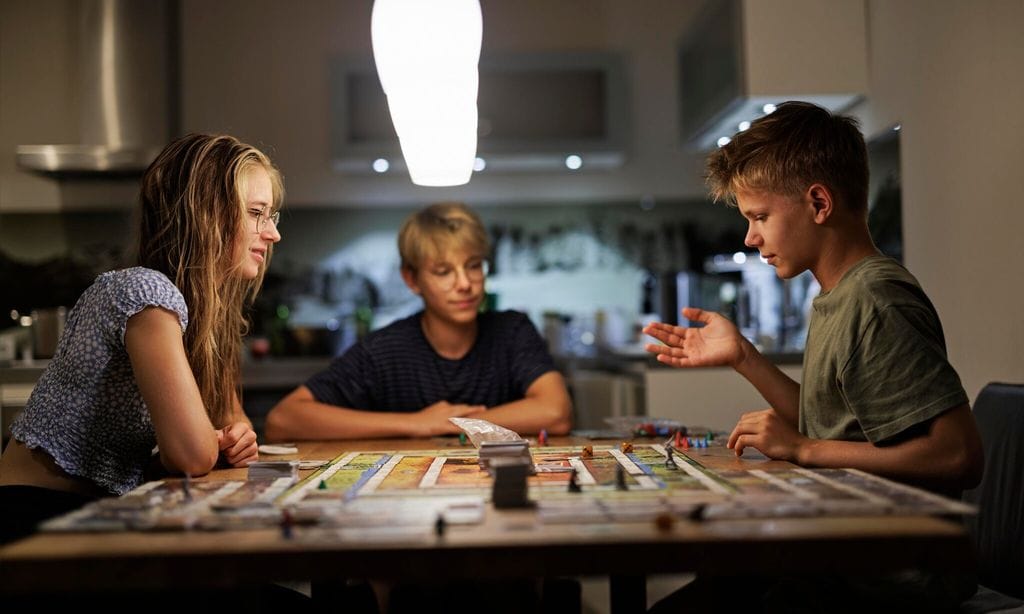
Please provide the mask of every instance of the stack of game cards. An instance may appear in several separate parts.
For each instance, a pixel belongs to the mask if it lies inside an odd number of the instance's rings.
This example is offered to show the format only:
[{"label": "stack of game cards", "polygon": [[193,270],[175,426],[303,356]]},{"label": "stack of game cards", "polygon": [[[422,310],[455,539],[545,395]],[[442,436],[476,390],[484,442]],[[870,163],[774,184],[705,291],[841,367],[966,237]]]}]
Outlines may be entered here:
[{"label": "stack of game cards", "polygon": [[299,461],[258,461],[248,465],[248,474],[247,479],[251,481],[258,480],[275,480],[281,478],[290,478],[293,482],[298,480]]}]

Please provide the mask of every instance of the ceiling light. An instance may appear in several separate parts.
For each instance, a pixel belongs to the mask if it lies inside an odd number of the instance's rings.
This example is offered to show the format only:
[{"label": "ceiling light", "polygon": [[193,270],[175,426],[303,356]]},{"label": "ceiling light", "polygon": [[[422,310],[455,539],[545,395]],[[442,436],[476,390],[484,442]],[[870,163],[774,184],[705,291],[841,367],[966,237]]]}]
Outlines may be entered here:
[{"label": "ceiling light", "polygon": [[484,158],[476,157],[474,161],[473,168],[473,172],[479,172],[485,170],[487,164]]},{"label": "ceiling light", "polygon": [[578,155],[573,154],[569,155],[565,158],[565,164],[568,169],[573,170],[577,170],[581,167],[583,162],[582,158]]},{"label": "ceiling light", "polygon": [[384,173],[390,168],[390,164],[388,160],[383,158],[378,158],[373,161],[372,166],[373,170],[378,173]]},{"label": "ceiling light", "polygon": [[725,136],[718,138],[717,143],[718,147],[722,147],[730,143],[732,138]]},{"label": "ceiling light", "polygon": [[770,114],[774,112],[777,108],[775,104],[771,103],[768,103],[763,105],[762,109],[765,115]]},{"label": "ceiling light", "polygon": [[738,130],[741,132],[746,130],[750,128],[751,122],[749,121],[743,120],[745,121],[741,121],[738,125]]},{"label": "ceiling light", "polygon": [[372,13],[371,30],[374,59],[407,167],[414,184],[428,186],[460,185],[468,182],[476,160],[478,69],[482,32],[482,19],[478,0],[440,0],[429,2],[418,0],[375,0]]}]

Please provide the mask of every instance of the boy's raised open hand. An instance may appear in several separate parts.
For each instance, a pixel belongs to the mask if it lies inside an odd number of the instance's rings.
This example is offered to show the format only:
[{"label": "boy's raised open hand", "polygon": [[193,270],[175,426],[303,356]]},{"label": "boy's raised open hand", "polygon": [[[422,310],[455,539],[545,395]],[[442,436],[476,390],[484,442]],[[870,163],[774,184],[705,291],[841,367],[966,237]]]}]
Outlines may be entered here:
[{"label": "boy's raised open hand", "polygon": [[647,344],[644,349],[655,355],[658,361],[678,367],[729,366],[736,367],[746,357],[745,340],[731,321],[717,313],[694,308],[686,307],[681,310],[682,315],[689,320],[702,322],[704,327],[684,327],[655,322],[648,325],[643,329],[643,333],[660,340],[663,345],[655,344]]}]

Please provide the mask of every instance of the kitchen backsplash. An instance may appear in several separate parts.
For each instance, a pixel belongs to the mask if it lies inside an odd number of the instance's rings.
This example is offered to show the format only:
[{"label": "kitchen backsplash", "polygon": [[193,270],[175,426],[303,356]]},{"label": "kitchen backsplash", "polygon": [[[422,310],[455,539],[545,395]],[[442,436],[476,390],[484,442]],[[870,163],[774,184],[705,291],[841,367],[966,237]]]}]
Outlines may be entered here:
[{"label": "kitchen backsplash", "polygon": [[[634,321],[645,308],[651,310],[649,280],[664,273],[699,268],[707,256],[741,248],[744,229],[742,218],[731,208],[704,202],[663,202],[645,199],[638,203],[490,206],[477,208],[491,235],[493,273],[487,284],[496,308],[525,310],[541,328],[544,313],[585,320],[599,313],[614,320]],[[282,242],[278,244],[254,317],[254,334],[269,337],[272,352],[286,354],[335,353],[348,346],[363,330],[380,327],[419,308],[419,301],[401,282],[395,238],[401,223],[414,208],[317,209],[285,207],[281,220]],[[127,211],[53,214],[0,214],[0,280],[5,285],[3,312],[71,303],[97,273],[123,265],[122,253],[130,246],[131,214]]]}]

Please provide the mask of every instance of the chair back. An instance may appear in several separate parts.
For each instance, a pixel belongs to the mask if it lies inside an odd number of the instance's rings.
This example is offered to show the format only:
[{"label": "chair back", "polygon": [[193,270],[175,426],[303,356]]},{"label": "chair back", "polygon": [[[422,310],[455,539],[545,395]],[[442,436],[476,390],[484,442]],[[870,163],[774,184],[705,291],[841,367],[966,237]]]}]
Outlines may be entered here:
[{"label": "chair back", "polygon": [[977,488],[964,493],[964,500],[977,506],[980,510],[976,516],[968,516],[965,521],[976,545],[979,561],[979,583],[1008,595],[1024,599],[1024,385],[1014,384],[990,383],[980,392],[973,409],[984,447],[985,466],[983,479]]}]

